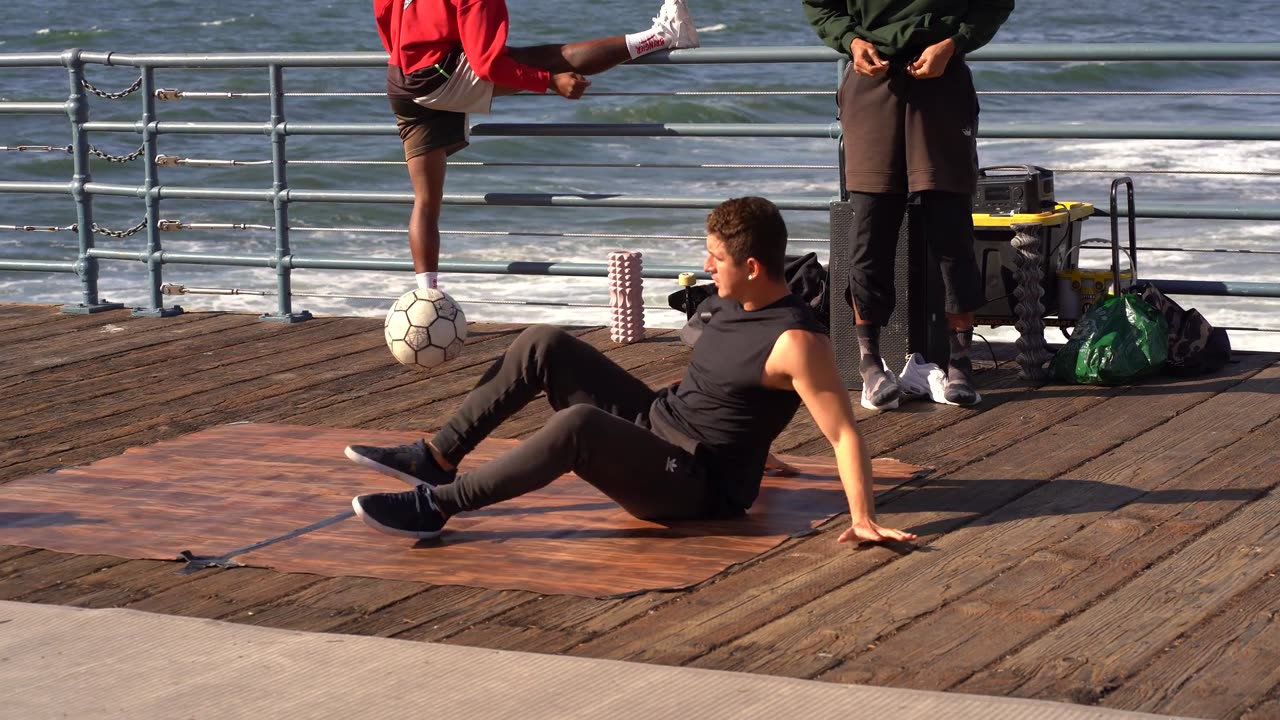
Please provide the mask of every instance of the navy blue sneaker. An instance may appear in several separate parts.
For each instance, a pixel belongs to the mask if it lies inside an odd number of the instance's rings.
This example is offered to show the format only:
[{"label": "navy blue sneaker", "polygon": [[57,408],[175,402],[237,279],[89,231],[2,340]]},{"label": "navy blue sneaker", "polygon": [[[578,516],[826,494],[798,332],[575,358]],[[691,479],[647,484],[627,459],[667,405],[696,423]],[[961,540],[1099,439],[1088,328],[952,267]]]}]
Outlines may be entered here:
[{"label": "navy blue sneaker", "polygon": [[361,445],[350,445],[345,450],[345,455],[357,464],[396,478],[416,487],[421,485],[436,486],[452,483],[456,479],[457,469],[447,471],[440,467],[432,455],[423,439],[406,445],[390,447],[381,447]]},{"label": "navy blue sneaker", "polygon": [[412,490],[396,493],[381,493],[362,495],[353,498],[352,506],[357,516],[368,526],[383,533],[398,536],[423,539],[435,538],[441,534],[447,518],[436,506],[427,486],[421,485]]}]

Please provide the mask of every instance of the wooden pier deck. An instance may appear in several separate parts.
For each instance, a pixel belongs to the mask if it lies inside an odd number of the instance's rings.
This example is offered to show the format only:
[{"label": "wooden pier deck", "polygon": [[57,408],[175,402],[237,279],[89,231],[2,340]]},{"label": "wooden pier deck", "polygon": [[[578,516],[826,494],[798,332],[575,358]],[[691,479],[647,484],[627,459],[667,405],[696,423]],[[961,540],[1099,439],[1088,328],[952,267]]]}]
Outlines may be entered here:
[{"label": "wooden pier deck", "polygon": [[[1280,353],[1251,353],[1211,377],[1161,378],[1133,387],[1027,386],[1008,363],[980,374],[982,406],[965,409],[915,402],[893,413],[858,413],[873,454],[937,468],[932,475],[894,490],[878,502],[883,520],[922,535],[915,551],[835,543],[846,516],[688,591],[607,600],[351,577],[332,578],[248,568],[177,574],[177,564],[0,545],[0,599],[90,607],[120,607],[292,629],[368,635],[900,687],[1035,698],[1188,716],[1261,720],[1280,716]],[[295,325],[264,323],[249,315],[199,312],[166,319],[134,318],[124,311],[77,317],[47,306],[3,305],[0,309],[0,483],[121,453],[127,449],[229,422],[252,421],[367,429],[434,430],[522,326],[475,325],[465,354],[429,375],[397,366],[385,349],[376,318],[322,318]],[[687,352],[671,331],[657,331],[644,343],[614,347],[600,328],[574,330],[654,386],[678,379]],[[776,452],[830,456],[830,448],[803,411],[775,444]],[[535,404],[500,429],[499,437],[522,438],[545,423],[550,409]]]}]

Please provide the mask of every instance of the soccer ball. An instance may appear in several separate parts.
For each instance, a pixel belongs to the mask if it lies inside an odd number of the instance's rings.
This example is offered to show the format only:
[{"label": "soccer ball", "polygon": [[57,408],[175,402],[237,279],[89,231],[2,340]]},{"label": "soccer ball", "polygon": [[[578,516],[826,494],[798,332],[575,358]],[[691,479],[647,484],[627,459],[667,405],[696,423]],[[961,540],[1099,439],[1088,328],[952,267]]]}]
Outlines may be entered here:
[{"label": "soccer ball", "polygon": [[416,289],[401,296],[389,310],[384,322],[385,340],[394,357],[402,364],[431,368],[457,357],[461,352],[467,333],[466,321],[462,311],[449,295],[437,289]]}]

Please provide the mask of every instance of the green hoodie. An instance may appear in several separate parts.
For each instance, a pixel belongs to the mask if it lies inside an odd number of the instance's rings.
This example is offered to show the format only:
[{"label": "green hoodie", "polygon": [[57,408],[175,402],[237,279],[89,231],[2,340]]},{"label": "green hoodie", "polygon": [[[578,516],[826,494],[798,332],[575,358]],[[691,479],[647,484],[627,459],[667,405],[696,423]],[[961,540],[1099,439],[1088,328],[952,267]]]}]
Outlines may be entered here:
[{"label": "green hoodie", "polygon": [[872,43],[884,58],[901,56],[913,57],[925,48],[949,38],[955,40],[958,54],[969,53],[988,43],[1014,9],[1014,0],[802,0],[807,17],[823,43],[849,56],[852,39],[861,38]]}]

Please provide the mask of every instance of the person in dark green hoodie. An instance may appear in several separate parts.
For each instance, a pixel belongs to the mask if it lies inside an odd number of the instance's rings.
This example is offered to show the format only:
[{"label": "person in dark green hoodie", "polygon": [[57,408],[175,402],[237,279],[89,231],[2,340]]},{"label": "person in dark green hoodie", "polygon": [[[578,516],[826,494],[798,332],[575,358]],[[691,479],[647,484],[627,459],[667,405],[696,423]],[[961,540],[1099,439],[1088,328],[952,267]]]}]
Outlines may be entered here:
[{"label": "person in dark green hoodie", "polygon": [[862,405],[870,409],[896,408],[900,393],[897,380],[879,354],[879,331],[888,321],[894,307],[894,262],[898,233],[909,195],[918,195],[924,234],[941,266],[951,341],[945,394],[946,401],[967,406],[978,401],[969,357],[975,310],[984,304],[983,282],[973,254],[971,203],[977,180],[976,140],[978,101],[964,55],[988,43],[1014,9],[1014,0],[802,0],[806,15],[823,42],[852,59],[837,97],[844,140],[845,180],[854,212],[849,279],[861,356]]}]

